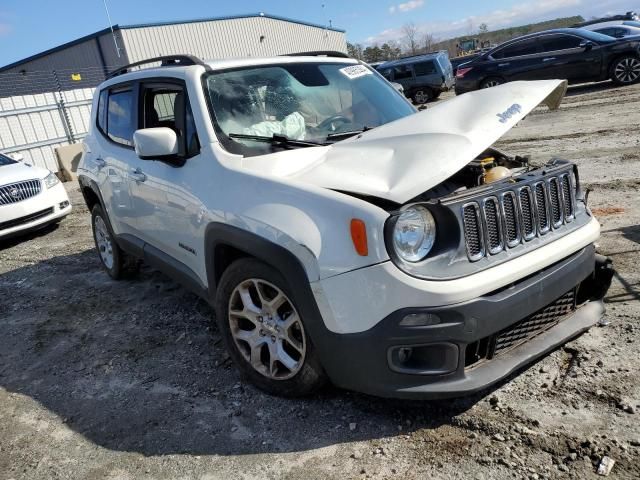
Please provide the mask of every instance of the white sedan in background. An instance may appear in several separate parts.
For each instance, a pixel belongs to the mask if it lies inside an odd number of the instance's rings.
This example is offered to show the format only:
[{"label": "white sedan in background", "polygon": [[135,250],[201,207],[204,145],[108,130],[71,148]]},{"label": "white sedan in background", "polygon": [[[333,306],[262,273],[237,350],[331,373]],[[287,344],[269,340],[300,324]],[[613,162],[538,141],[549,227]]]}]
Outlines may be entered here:
[{"label": "white sedan in background", "polygon": [[29,165],[0,154],[0,241],[20,233],[44,227],[60,220],[71,212],[71,206],[66,190],[54,173],[46,169]]}]

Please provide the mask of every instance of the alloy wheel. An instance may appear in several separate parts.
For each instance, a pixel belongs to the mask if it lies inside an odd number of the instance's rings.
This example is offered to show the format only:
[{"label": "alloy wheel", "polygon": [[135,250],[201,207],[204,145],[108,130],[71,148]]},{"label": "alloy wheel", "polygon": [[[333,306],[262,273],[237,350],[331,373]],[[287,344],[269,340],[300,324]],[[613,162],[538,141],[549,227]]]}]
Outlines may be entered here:
[{"label": "alloy wheel", "polygon": [[640,78],[640,60],[635,58],[625,58],[616,64],[614,73],[617,79],[622,83],[632,83],[636,81]]},{"label": "alloy wheel", "polygon": [[228,310],[228,318],[231,334],[238,349],[246,361],[259,373],[270,379],[277,380],[286,380],[296,375],[303,366],[306,353],[306,339],[303,325],[293,304],[285,294],[275,285],[260,279],[249,279],[236,286],[231,295]]},{"label": "alloy wheel", "polygon": [[489,80],[484,83],[482,88],[490,88],[495,87],[501,85],[501,82],[498,80]]},{"label": "alloy wheel", "polygon": [[104,264],[108,269],[112,269],[114,264],[113,246],[111,240],[111,238],[105,223],[101,216],[97,216],[95,219],[95,231],[97,247],[101,258]]}]

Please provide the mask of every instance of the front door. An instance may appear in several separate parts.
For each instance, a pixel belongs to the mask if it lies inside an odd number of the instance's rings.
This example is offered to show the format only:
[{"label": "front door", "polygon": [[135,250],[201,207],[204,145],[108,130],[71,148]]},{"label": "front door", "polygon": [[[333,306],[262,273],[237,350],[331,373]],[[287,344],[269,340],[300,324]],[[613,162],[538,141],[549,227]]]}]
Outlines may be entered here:
[{"label": "front door", "polygon": [[198,262],[204,258],[203,252],[197,252],[196,236],[203,234],[199,230],[198,215],[201,215],[202,206],[196,197],[192,195],[187,177],[200,156],[198,142],[190,106],[184,85],[170,80],[159,82],[143,83],[140,90],[141,113],[140,128],[152,128],[165,127],[176,131],[180,144],[180,152],[175,158],[169,159],[145,160],[137,159],[130,174],[130,186],[137,216],[137,228],[141,239],[148,245],[180,262],[194,272],[198,271]]},{"label": "front door", "polygon": [[540,37],[543,54],[540,79],[565,79],[574,82],[596,78],[600,74],[601,66],[601,54],[596,45],[584,46],[585,40],[581,37],[568,34],[551,34]]}]

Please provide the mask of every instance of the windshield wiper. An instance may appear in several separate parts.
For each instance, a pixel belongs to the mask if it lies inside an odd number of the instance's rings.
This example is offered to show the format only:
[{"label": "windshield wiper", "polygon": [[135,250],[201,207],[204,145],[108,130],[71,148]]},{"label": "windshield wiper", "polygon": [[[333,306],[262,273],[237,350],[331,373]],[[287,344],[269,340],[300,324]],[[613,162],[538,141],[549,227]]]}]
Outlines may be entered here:
[{"label": "windshield wiper", "polygon": [[364,126],[362,129],[359,129],[341,132],[332,133],[327,135],[326,139],[327,141],[331,140],[340,139],[346,139],[364,132],[371,130],[373,127]]},{"label": "windshield wiper", "polygon": [[252,135],[236,133],[230,133],[228,136],[235,139],[242,139],[274,144],[277,145],[297,147],[308,147],[323,146],[327,144],[325,143],[292,139],[282,135],[275,134],[270,137],[266,136]]}]

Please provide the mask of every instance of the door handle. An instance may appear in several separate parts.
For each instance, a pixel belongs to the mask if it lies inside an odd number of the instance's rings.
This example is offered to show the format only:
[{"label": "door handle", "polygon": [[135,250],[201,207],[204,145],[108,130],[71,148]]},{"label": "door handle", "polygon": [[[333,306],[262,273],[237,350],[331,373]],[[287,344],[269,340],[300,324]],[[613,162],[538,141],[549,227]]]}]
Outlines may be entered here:
[{"label": "door handle", "polygon": [[147,178],[147,176],[142,172],[140,168],[135,168],[137,169],[132,169],[130,176],[132,179],[138,183],[145,182]]},{"label": "door handle", "polygon": [[502,63],[497,66],[499,67],[505,67],[510,65],[510,63]]},{"label": "door handle", "polygon": [[99,169],[103,168],[106,164],[105,160],[99,157],[98,157],[94,159],[94,162],[98,169]]},{"label": "door handle", "polygon": [[549,58],[545,58],[544,57],[543,62],[546,62],[556,60],[556,58],[554,57],[547,57]]}]

